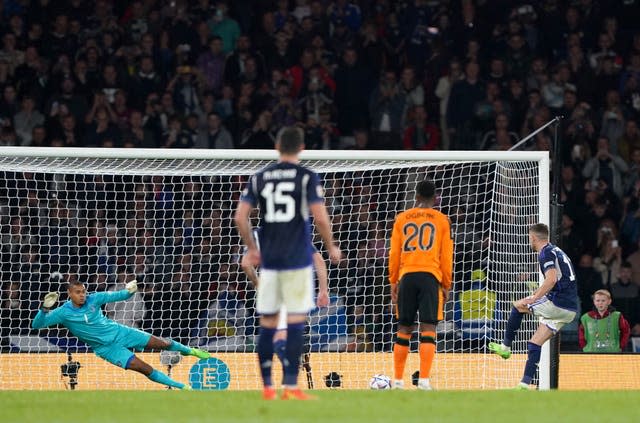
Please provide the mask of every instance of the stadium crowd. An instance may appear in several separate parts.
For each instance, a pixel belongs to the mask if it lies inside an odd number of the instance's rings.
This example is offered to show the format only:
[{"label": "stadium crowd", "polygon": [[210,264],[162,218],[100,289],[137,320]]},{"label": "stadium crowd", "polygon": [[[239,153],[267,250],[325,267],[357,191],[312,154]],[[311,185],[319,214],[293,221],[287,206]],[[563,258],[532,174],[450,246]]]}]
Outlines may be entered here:
[{"label": "stadium crowd", "polygon": [[[562,115],[560,130],[562,172],[563,246],[577,267],[581,304],[588,310],[593,292],[604,287],[611,291],[614,305],[628,319],[633,334],[640,337],[640,39],[638,2],[617,0],[527,1],[503,0],[245,0],[32,1],[0,0],[0,146],[189,148],[273,148],[276,132],[286,124],[303,127],[309,149],[505,150],[555,116]],[[149,180],[74,179],[91,198],[51,198],[47,183],[31,175],[5,175],[2,190],[2,345],[6,347],[9,332],[27,331],[25,322],[37,306],[40,295],[61,281],[47,276],[58,271],[69,277],[87,278],[91,289],[112,289],[132,275],[165,274],[165,281],[144,284],[139,310],[119,310],[130,324],[155,330],[160,335],[189,339],[202,316],[198,311],[215,306],[225,322],[208,330],[225,335],[240,327],[253,327],[252,294],[237,265],[240,245],[223,210],[231,210],[240,188],[238,180],[220,180],[216,189],[197,179]],[[369,265],[386,257],[386,214],[371,214],[374,202],[334,205],[344,210],[335,224],[351,226],[342,233],[361,255],[332,270],[329,281],[361,280],[356,286],[332,286],[353,309],[349,330],[370,348],[389,349],[389,339],[372,336],[381,330],[363,329],[359,307],[381,307],[359,301],[366,286],[384,286],[384,265]],[[551,126],[521,148],[550,151],[555,135]],[[467,227],[475,223],[462,212],[453,223]],[[361,195],[365,189],[335,185],[334,189]],[[228,198],[203,198],[203,192],[227,192]],[[129,216],[143,216],[144,227],[134,227]],[[369,323],[377,328],[391,323],[388,316]],[[85,205],[80,216],[69,209],[69,203]],[[48,275],[27,282],[22,275]],[[129,197],[118,188],[132,183]],[[94,257],[93,261],[80,263],[76,257]],[[177,210],[195,210],[193,214],[178,215]]]}]

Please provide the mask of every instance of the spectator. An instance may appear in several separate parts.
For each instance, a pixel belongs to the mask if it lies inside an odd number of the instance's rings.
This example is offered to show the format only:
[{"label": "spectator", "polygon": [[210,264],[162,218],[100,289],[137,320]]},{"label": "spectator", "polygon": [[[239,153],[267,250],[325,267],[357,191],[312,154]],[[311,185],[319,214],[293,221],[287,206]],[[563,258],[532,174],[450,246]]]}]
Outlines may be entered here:
[{"label": "spectator", "polygon": [[406,97],[399,89],[395,73],[387,70],[381,78],[378,86],[371,95],[369,106],[369,112],[371,117],[372,139],[375,148],[382,149],[397,149],[400,144],[399,132],[401,128],[402,115],[406,101]]},{"label": "spectator", "polygon": [[628,170],[628,166],[620,156],[611,153],[610,148],[610,140],[602,135],[597,142],[597,151],[595,156],[586,162],[585,166],[582,172],[583,177],[590,179],[592,183],[596,183],[601,179],[610,187],[617,197],[621,197],[624,189],[623,180],[623,176]]},{"label": "spectator", "polygon": [[594,309],[587,313],[583,314],[580,320],[579,333],[579,346],[585,352],[597,353],[614,352],[619,352],[625,349],[629,339],[630,333],[630,329],[629,324],[622,314],[611,307],[611,294],[605,289],[597,290],[593,295],[593,301]]},{"label": "spectator", "polygon": [[129,121],[129,128],[123,137],[124,140],[132,143],[134,147],[149,148],[154,148],[158,146],[156,140],[152,131],[144,127],[142,113],[138,110],[132,110]]},{"label": "spectator", "polygon": [[347,48],[344,53],[342,64],[338,66],[335,76],[336,86],[336,95],[335,100],[337,111],[338,120],[337,125],[342,135],[351,135],[354,129],[368,126],[369,114],[368,115],[369,105],[368,99],[372,84],[371,75],[369,71],[358,63],[358,55],[356,50],[352,48]]},{"label": "spectator", "polygon": [[415,109],[415,107],[424,105],[425,101],[424,88],[416,81],[415,74],[415,70],[410,67],[405,67],[402,71],[400,81],[398,85],[400,94],[404,96],[405,99],[404,108],[401,125],[405,129],[408,125],[408,116],[410,111]]},{"label": "spectator", "polygon": [[437,127],[427,121],[427,112],[423,106],[415,106],[413,110],[413,123],[405,129],[403,139],[403,145],[405,150],[436,150],[439,146],[440,139]]},{"label": "spectator", "polygon": [[217,94],[221,92],[224,78],[225,55],[223,51],[223,40],[218,36],[213,36],[208,43],[208,50],[200,54],[197,61],[197,65],[200,72],[203,76],[206,83],[206,88]]},{"label": "spectator", "polygon": [[452,60],[449,66],[449,73],[439,78],[434,94],[440,99],[439,103],[440,121],[440,128],[442,136],[442,147],[444,150],[448,150],[450,145],[450,140],[449,131],[447,125],[447,112],[449,97],[453,84],[454,84],[465,77],[461,70],[461,63],[456,60]]},{"label": "spectator", "polygon": [[516,133],[509,130],[509,119],[507,113],[498,113],[495,118],[494,123],[494,128],[484,133],[480,145],[480,150],[485,150],[490,149],[497,144],[497,133],[500,131],[507,131],[508,136],[509,140],[509,144],[512,145],[518,142],[518,137]]},{"label": "spectator", "polygon": [[250,149],[273,149],[275,145],[275,135],[272,126],[272,115],[270,111],[264,110],[256,120],[252,128],[245,131],[242,137],[240,147]]},{"label": "spectator", "polygon": [[617,278],[622,261],[621,258],[622,250],[618,240],[618,231],[613,221],[609,219],[604,219],[600,225],[597,236],[597,244],[599,251],[599,255],[594,261],[594,268],[601,274],[603,285],[608,288],[613,284],[617,282]]},{"label": "spectator", "polygon": [[639,322],[638,318],[640,314],[640,284],[632,280],[632,265],[628,262],[624,262],[621,267],[617,283],[611,287],[611,295],[613,299],[613,306],[625,316],[629,321],[630,327],[634,327]]},{"label": "spectator", "polygon": [[196,148],[219,149],[229,149],[234,148],[232,137],[228,130],[223,125],[220,115],[215,112],[210,112],[207,117],[206,128],[200,132],[196,144]]},{"label": "spectator", "polygon": [[639,132],[637,121],[633,119],[626,120],[625,131],[617,141],[618,153],[622,159],[628,163],[632,161],[632,153],[637,150],[640,150],[640,130]]},{"label": "spectator", "polygon": [[32,132],[35,127],[43,124],[45,120],[43,115],[39,111],[35,109],[35,102],[32,96],[27,95],[22,98],[20,111],[13,116],[13,120],[15,127],[15,129],[20,141],[20,145],[27,146],[32,145]]},{"label": "spectator", "polygon": [[447,125],[451,142],[450,148],[457,149],[473,149],[474,138],[470,124],[474,105],[485,97],[485,91],[484,84],[479,78],[479,64],[470,61],[465,68],[465,78],[453,84],[451,90],[446,113],[447,119]]},{"label": "spectator", "polygon": [[581,281],[578,285],[578,294],[582,310],[588,310],[592,305],[592,293],[597,291],[603,289],[602,278],[599,272],[596,271],[593,266],[593,257],[587,253],[583,253],[580,257],[580,259],[576,268],[576,278]]},{"label": "spectator", "polygon": [[228,9],[228,5],[226,1],[218,0],[216,3],[216,14],[209,20],[208,24],[212,35],[220,37],[223,42],[223,52],[227,54],[233,51],[240,36],[240,28],[237,22],[227,15]]}]

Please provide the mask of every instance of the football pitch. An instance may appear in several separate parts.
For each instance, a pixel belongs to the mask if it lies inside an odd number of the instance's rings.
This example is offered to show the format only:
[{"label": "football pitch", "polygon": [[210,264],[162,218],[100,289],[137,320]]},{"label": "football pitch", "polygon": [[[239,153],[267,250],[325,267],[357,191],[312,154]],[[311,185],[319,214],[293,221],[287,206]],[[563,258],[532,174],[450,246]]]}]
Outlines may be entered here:
[{"label": "football pitch", "polygon": [[565,423],[612,422],[640,422],[639,391],[556,391],[552,392],[486,391],[365,391],[317,390],[318,400],[302,402],[286,401],[262,401],[257,391],[172,391],[158,392],[122,391],[40,391],[0,391],[0,421],[4,423],[55,422],[118,422],[122,423],[167,422],[175,423],[224,422],[320,422],[324,423],[375,422],[492,422],[561,422]]}]

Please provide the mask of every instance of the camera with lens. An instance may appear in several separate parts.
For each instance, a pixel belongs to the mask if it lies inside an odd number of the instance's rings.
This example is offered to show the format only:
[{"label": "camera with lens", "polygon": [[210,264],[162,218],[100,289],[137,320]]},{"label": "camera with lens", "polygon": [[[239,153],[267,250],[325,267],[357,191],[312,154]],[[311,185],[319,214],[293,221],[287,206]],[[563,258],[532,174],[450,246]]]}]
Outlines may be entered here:
[{"label": "camera with lens", "polygon": [[79,369],[83,366],[77,361],[73,361],[71,353],[68,353],[68,361],[60,366],[61,370],[61,374],[63,378],[68,376],[69,380],[69,389],[74,390],[78,383],[78,379]]}]

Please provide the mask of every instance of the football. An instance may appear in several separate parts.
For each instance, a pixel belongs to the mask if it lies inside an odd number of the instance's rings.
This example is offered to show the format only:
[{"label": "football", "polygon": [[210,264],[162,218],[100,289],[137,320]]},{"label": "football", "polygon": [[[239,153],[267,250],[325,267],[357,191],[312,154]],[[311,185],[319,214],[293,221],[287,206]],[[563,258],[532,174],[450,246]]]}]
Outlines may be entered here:
[{"label": "football", "polygon": [[385,375],[381,374],[375,374],[370,380],[369,385],[370,389],[377,390],[391,389],[391,381],[389,377]]}]

